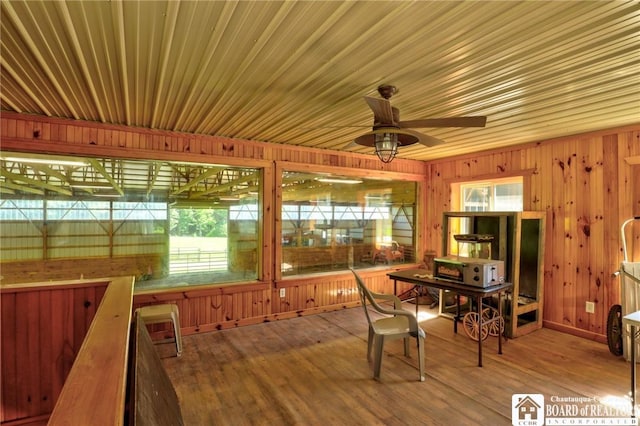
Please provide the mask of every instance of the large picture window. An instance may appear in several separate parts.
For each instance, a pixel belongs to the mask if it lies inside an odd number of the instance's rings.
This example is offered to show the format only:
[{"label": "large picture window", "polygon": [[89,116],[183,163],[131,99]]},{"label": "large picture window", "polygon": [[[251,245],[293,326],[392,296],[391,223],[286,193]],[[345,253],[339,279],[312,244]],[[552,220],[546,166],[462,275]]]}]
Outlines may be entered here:
[{"label": "large picture window", "polygon": [[0,202],[0,254],[4,273],[13,267],[40,270],[44,268],[26,266],[25,262],[64,262],[64,267],[57,268],[55,277],[59,279],[73,279],[84,276],[136,275],[136,288],[148,288],[254,280],[258,278],[259,194],[261,187],[261,171],[256,168],[146,160],[102,159],[3,153],[0,158],[2,198]]},{"label": "large picture window", "polygon": [[396,264],[415,262],[415,230],[417,182],[396,181],[368,178],[359,178],[303,172],[285,171],[282,178],[281,237],[282,251],[281,272],[282,276]]}]

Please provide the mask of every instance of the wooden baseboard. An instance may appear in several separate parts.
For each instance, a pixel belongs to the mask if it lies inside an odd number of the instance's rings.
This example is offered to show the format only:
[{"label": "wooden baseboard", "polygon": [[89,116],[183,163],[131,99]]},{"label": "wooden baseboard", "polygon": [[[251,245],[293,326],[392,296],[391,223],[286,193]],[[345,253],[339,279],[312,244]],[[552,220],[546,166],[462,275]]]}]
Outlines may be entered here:
[{"label": "wooden baseboard", "polygon": [[[306,309],[303,311],[295,311],[275,314],[271,314],[260,317],[256,317],[232,321],[202,325],[198,327],[188,327],[180,328],[183,336],[192,334],[196,334],[206,332],[210,332],[224,329],[235,328],[242,326],[250,325],[304,316],[340,310],[354,307],[359,305],[359,302],[349,302],[342,304],[332,305],[315,308]],[[152,338],[157,338],[166,332],[151,333]]]},{"label": "wooden baseboard", "polygon": [[48,422],[50,414],[41,415],[27,418],[19,419],[5,422],[1,422],[2,426],[46,426]]},{"label": "wooden baseboard", "polygon": [[544,327],[563,332],[572,335],[595,341],[600,343],[607,344],[607,340],[606,335],[604,335],[580,329],[574,327],[545,320],[543,323]]}]

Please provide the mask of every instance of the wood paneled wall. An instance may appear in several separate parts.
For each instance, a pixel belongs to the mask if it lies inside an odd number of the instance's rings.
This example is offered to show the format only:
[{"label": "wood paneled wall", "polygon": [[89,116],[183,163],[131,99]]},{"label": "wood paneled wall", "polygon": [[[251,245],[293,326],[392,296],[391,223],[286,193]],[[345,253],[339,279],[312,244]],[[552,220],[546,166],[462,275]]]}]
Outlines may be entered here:
[{"label": "wood paneled wall", "polygon": [[[271,309],[271,292],[268,284],[264,283],[250,284],[200,286],[185,290],[184,289],[159,292],[151,290],[140,292],[134,295],[134,309],[146,305],[162,303],[174,303],[178,305],[181,327],[183,334],[187,334],[212,331],[217,329],[235,327],[260,322],[269,316]],[[156,337],[170,333],[170,327],[165,324],[151,325],[151,337]]]},{"label": "wood paneled wall", "polygon": [[[0,118],[3,150],[49,153],[217,163],[258,167],[264,167],[265,193],[275,193],[276,177],[283,164],[303,164],[312,168],[340,167],[348,174],[356,169],[369,175],[398,172],[424,176],[426,189],[422,187],[418,212],[419,259],[423,250],[440,251],[442,213],[450,208],[450,182],[523,174],[525,178],[525,210],[547,211],[547,237],[545,265],[545,324],[582,336],[603,340],[606,326],[606,313],[610,305],[619,302],[619,280],[610,276],[617,269],[621,259],[619,225],[634,212],[640,213],[637,167],[625,162],[624,158],[640,156],[640,125],[514,147],[426,163],[399,159],[385,165],[373,156],[198,135],[193,135],[8,113]],[[311,279],[304,277],[276,280],[274,200],[265,196],[262,276],[258,283],[196,288],[138,294],[134,303],[138,305],[173,299],[179,303],[184,332],[201,332],[356,305],[358,296],[353,291],[353,280],[346,274],[329,274]],[[391,283],[386,278],[387,269],[383,267],[366,273],[369,285],[380,286],[379,290],[390,291]],[[586,300],[595,301],[596,314],[585,314],[584,307]],[[634,253],[638,254],[638,230],[636,226],[633,240]],[[279,287],[285,287],[285,297],[279,297]]]},{"label": "wood paneled wall", "polygon": [[108,281],[95,282],[78,280],[34,287],[30,285],[5,287],[0,288],[1,310],[1,338],[0,342],[2,387],[0,422],[45,416],[51,413],[97,309],[106,291]]},{"label": "wood paneled wall", "polygon": [[[2,137],[2,149],[12,151],[53,153],[90,156],[108,156],[126,158],[190,161],[214,163],[222,160],[225,164],[242,166],[255,165],[270,166],[275,161],[284,161],[311,165],[343,167],[347,169],[356,169],[425,174],[425,162],[397,159],[390,163],[381,163],[376,156],[301,147],[202,135],[198,135],[130,127],[26,115],[3,111],[0,121],[0,133]],[[33,136],[37,130],[38,136]]]},{"label": "wood paneled wall", "polygon": [[[607,312],[612,304],[620,303],[620,279],[612,276],[619,266],[622,257],[620,226],[624,220],[640,213],[640,199],[637,194],[640,183],[640,170],[624,159],[640,156],[640,126],[598,132],[519,146],[499,151],[486,152],[428,163],[428,224],[424,249],[432,249],[441,255],[441,214],[450,208],[450,183],[524,175],[524,209],[547,212],[546,252],[545,257],[544,326],[557,328],[574,334],[605,341]],[[630,242],[631,252],[640,262],[640,228],[636,227]],[[595,314],[585,313],[585,301],[595,302],[596,308]]]},{"label": "wood paneled wall", "polygon": [[[134,309],[145,305],[161,303],[174,303],[178,305],[183,334],[199,333],[289,318],[357,306],[359,298],[352,272],[336,274],[326,274],[310,277],[277,281],[272,285],[265,283],[222,286],[218,285],[195,288],[187,291],[179,290],[159,292],[150,290],[134,294]],[[386,268],[369,271],[358,271],[373,291],[390,293],[393,287],[386,275]],[[169,324],[157,324],[151,326],[151,335],[155,338],[172,338],[172,332]],[[411,286],[398,284],[398,293],[405,291]],[[284,296],[280,297],[280,289],[284,289]]]}]

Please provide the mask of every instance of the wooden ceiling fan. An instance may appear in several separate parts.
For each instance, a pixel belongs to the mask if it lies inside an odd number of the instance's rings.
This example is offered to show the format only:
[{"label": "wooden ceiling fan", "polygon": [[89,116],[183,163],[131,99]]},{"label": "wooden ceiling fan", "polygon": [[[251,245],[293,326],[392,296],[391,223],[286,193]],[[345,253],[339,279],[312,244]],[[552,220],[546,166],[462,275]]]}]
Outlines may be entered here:
[{"label": "wooden ceiling fan", "polygon": [[372,130],[356,138],[353,142],[363,146],[374,147],[380,160],[386,163],[392,161],[396,154],[399,146],[406,146],[419,143],[428,147],[432,147],[444,143],[442,140],[414,130],[414,128],[461,127],[485,127],[487,118],[483,116],[475,116],[423,119],[400,121],[398,108],[392,106],[389,99],[398,92],[397,87],[390,85],[382,85],[377,88],[381,98],[363,97],[374,114],[374,122]]}]

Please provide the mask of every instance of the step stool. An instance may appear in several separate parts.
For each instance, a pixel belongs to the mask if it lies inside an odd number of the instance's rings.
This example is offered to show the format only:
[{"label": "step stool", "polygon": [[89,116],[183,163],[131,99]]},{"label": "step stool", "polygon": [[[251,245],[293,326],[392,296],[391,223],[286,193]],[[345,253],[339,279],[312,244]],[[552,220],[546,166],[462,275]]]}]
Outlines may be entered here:
[{"label": "step stool", "polygon": [[160,304],[158,305],[152,305],[141,307],[135,311],[146,324],[151,324],[171,322],[173,326],[175,340],[177,353],[177,356],[180,357],[182,352],[182,342],[181,337],[178,306],[175,304]]}]

